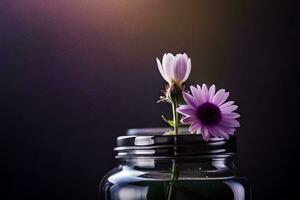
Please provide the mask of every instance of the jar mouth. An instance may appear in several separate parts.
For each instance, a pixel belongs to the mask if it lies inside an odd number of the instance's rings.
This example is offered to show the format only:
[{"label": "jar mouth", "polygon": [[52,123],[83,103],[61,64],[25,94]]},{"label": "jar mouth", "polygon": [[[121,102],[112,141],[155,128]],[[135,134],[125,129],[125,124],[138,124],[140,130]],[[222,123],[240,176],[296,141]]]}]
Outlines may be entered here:
[{"label": "jar mouth", "polygon": [[153,158],[157,159],[162,158],[189,158],[194,157],[221,158],[233,156],[236,152],[236,140],[234,136],[232,136],[227,140],[223,138],[213,138],[208,141],[206,141],[203,139],[201,134],[190,134],[186,128],[180,128],[178,135],[163,135],[171,128],[139,128],[137,129],[129,129],[126,136],[119,136],[117,139],[117,147],[114,149],[117,153],[116,158],[120,159],[123,158]]},{"label": "jar mouth", "polygon": [[[159,135],[163,135],[167,133],[167,132],[172,130],[172,128],[164,127],[155,127],[151,128],[135,128],[129,129],[127,130],[126,135],[131,136],[129,135],[138,136],[148,136]],[[188,128],[182,127],[181,126],[178,130],[178,134],[181,135],[186,135],[184,134],[190,135]]]}]

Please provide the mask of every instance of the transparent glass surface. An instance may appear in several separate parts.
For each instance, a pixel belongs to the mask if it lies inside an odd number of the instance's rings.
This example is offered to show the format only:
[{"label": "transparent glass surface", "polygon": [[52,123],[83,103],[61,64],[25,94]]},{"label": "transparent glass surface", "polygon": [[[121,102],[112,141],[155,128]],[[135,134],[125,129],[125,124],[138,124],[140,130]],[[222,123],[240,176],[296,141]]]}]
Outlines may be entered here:
[{"label": "transparent glass surface", "polygon": [[179,176],[177,180],[172,180],[171,177],[170,170],[167,170],[168,166],[158,167],[153,169],[149,169],[132,166],[123,165],[113,170],[103,179],[100,187],[101,189],[101,199],[106,200],[167,200],[168,189],[172,183],[173,187],[173,200],[250,200],[250,186],[245,178],[238,177],[232,174],[232,169],[225,166],[216,166],[216,164],[204,163],[194,163],[190,164],[179,164]]},{"label": "transparent glass surface", "polygon": [[100,199],[103,200],[251,200],[251,189],[247,179],[240,177],[237,173],[235,161],[236,155],[236,140],[234,136],[227,140],[220,138],[215,138],[208,141],[204,141],[201,135],[196,135],[186,134],[186,130],[182,129],[180,135],[166,135],[162,134],[169,129],[131,129],[126,136],[121,136],[117,138],[117,147],[114,149],[117,153],[116,157],[120,165],[108,173],[102,180],[100,186]]}]

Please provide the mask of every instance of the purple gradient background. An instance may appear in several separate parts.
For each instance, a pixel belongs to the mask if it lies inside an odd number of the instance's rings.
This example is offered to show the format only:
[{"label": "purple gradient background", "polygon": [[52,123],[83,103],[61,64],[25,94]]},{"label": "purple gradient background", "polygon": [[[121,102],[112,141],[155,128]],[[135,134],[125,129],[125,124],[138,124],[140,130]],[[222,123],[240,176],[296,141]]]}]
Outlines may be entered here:
[{"label": "purple gradient background", "polygon": [[288,124],[286,102],[290,69],[290,32],[292,25],[288,6],[281,3],[254,1],[162,1],[72,0],[53,0],[49,1],[27,0],[2,0],[0,6],[0,69],[1,147],[4,157],[1,165],[5,167],[4,186],[11,199],[96,199],[98,183],[103,175],[115,165],[112,150],[117,136],[124,134],[127,128],[140,127],[154,127],[164,125],[159,115],[169,112],[169,105],[155,104],[164,83],[157,69],[155,59],[165,52],[187,52],[192,59],[192,72],[190,83],[215,83],[217,87],[227,88],[231,93],[231,97],[240,107],[242,127],[238,130],[239,166],[241,172],[253,182],[254,199],[261,200],[280,198],[287,199],[289,194],[284,191],[288,180],[286,171],[289,171],[287,155],[290,151],[288,138],[282,136]]}]

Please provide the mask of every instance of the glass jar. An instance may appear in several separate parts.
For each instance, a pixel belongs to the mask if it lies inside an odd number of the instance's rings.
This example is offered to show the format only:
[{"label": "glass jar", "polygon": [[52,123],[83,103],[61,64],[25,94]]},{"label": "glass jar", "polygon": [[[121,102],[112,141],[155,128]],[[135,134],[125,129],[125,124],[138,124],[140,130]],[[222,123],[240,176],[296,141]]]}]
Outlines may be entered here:
[{"label": "glass jar", "polygon": [[220,139],[213,139],[208,142],[204,141],[201,135],[197,135],[187,134],[186,129],[181,129],[179,135],[162,135],[168,129],[157,128],[155,129],[132,129],[128,131],[127,136],[122,136],[117,138],[117,146],[115,149],[120,165],[108,173],[102,180],[100,186],[100,195],[102,200],[208,200],[251,200],[250,187],[247,180],[236,175],[236,166],[235,162],[236,150],[235,136],[228,140]]}]

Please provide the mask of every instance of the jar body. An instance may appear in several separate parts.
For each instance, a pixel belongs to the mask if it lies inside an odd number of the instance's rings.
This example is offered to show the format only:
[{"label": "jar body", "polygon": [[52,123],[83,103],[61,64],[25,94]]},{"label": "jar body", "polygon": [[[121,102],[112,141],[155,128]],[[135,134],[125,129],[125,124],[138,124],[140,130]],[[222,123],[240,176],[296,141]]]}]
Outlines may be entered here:
[{"label": "jar body", "polygon": [[103,179],[101,183],[101,199],[108,200],[168,200],[168,191],[172,183],[173,189],[173,200],[251,200],[251,196],[250,186],[247,179],[238,177],[232,174],[226,169],[221,169],[212,168],[206,169],[202,167],[198,167],[194,164],[189,168],[185,165],[183,170],[179,163],[180,170],[178,178],[175,180],[171,178],[170,170],[166,169],[149,169],[128,165],[121,165],[113,170],[106,176]]},{"label": "jar body", "polygon": [[247,179],[239,177],[236,172],[235,158],[236,156],[236,147],[235,136],[227,140],[220,138],[215,138],[205,142],[201,136],[188,134],[182,135],[163,135],[159,132],[158,134],[153,134],[154,130],[139,130],[130,131],[134,133],[126,136],[121,136],[117,138],[117,146],[115,149],[120,165],[107,174],[102,180],[100,186],[100,190],[101,200],[251,200],[251,189]]}]

